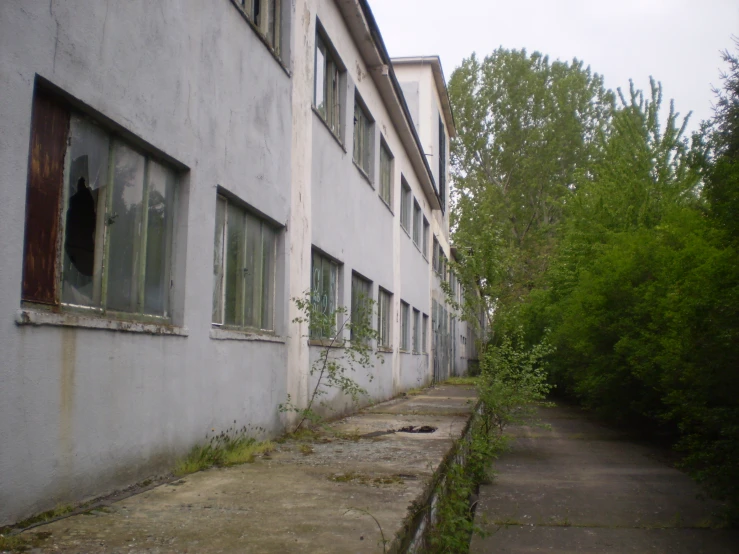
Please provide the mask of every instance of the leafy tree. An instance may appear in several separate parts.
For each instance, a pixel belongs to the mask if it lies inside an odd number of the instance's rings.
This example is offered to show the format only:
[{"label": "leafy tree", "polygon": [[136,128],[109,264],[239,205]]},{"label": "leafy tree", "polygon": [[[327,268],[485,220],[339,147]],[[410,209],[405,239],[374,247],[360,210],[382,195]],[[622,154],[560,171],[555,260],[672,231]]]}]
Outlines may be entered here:
[{"label": "leafy tree", "polygon": [[462,262],[458,270],[464,283],[478,285],[487,311],[526,295],[546,265],[546,255],[551,249],[554,230],[561,217],[563,207],[571,196],[578,172],[586,171],[597,154],[600,136],[607,131],[613,104],[613,95],[604,89],[602,79],[579,61],[553,62],[541,54],[500,48],[480,61],[473,53],[451,76],[449,88],[458,134],[452,150],[454,186],[452,221],[455,242]]}]

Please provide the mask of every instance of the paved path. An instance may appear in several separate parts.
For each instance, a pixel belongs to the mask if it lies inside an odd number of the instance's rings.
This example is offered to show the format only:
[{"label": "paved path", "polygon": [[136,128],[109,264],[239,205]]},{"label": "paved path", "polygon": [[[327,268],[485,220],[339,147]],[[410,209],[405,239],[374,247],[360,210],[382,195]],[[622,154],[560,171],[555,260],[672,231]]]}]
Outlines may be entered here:
[{"label": "paved path", "polygon": [[621,433],[588,420],[582,412],[572,408],[558,407],[541,410],[541,421],[551,425],[551,430],[529,427],[514,428],[511,433],[516,437],[510,450],[495,463],[498,475],[492,484],[481,486],[477,522],[491,534],[485,538],[475,537],[472,542],[471,553],[649,553],[710,554],[739,553],[739,531],[716,529],[711,516],[714,505],[698,498],[700,490],[687,476],[663,462],[660,452]]},{"label": "paved path", "polygon": [[[417,504],[424,505],[435,472],[465,428],[476,393],[469,387],[441,385],[415,395],[379,404],[332,423],[324,436],[309,442],[288,441],[278,445],[277,450],[251,464],[199,472],[109,505],[29,530],[19,536],[30,541],[31,553],[126,553],[130,554],[217,553],[383,553],[381,528],[390,550],[407,539],[406,525]],[[410,426],[434,426],[434,433],[386,432]]]}]

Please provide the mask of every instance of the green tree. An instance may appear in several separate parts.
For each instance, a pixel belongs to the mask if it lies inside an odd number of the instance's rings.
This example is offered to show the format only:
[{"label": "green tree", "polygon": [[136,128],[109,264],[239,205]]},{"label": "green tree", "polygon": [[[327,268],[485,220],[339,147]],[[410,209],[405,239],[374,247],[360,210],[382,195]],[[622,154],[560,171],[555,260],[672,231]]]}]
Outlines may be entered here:
[{"label": "green tree", "polygon": [[577,174],[587,170],[598,153],[599,137],[607,131],[613,107],[613,95],[603,87],[603,79],[577,60],[571,62],[551,61],[541,53],[499,49],[480,61],[473,53],[451,76],[449,88],[458,134],[452,149],[454,188],[452,220],[454,238],[461,260],[458,272],[463,282],[477,284],[487,311],[516,301],[529,291],[543,270],[563,208],[574,189]]}]

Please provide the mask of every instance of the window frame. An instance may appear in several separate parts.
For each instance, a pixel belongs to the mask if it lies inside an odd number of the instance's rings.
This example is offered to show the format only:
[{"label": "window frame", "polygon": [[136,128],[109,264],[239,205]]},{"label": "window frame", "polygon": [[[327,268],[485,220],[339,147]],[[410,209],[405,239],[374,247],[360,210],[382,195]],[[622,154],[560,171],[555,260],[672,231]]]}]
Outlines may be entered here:
[{"label": "window frame", "polygon": [[[27,179],[21,306],[116,321],[135,321],[171,325],[174,311],[172,286],[175,266],[175,247],[181,175],[181,169],[152,151],[101,121],[102,117],[92,116],[70,105],[58,94],[37,85],[34,91]],[[125,236],[111,231],[119,215],[113,211],[116,193],[129,188],[141,198],[132,214],[139,235],[125,244],[132,249],[130,264],[120,276],[129,284],[128,297],[116,300],[130,303],[131,309],[116,307],[111,292],[121,290],[121,284],[111,286],[111,273],[120,262],[120,255],[111,253],[111,242]],[[69,254],[77,241],[70,233],[85,234],[94,224],[91,274],[84,273]],[[134,157],[142,166],[135,179],[125,180],[117,175],[115,160],[121,153]],[[164,226],[159,245],[149,242],[152,225],[152,200],[164,204]],[[64,297],[68,294],[84,295],[76,285],[68,283],[67,261],[78,275],[89,278],[90,295],[76,303]],[[163,248],[158,263],[160,296],[155,298],[156,310],[148,302],[152,285],[148,278],[150,271],[156,271],[156,261],[149,258],[150,248]],[[94,209],[94,220],[87,218],[88,229],[84,230],[84,219],[76,221],[79,226],[69,227],[72,208],[77,210],[77,218],[84,218],[79,208],[80,181],[86,190],[84,209]],[[73,171],[85,174],[77,182],[78,192],[71,194]],[[81,144],[85,153],[72,160],[75,144]],[[31,222],[40,220],[49,222],[41,232]],[[95,181],[91,179],[90,170],[97,160],[98,166]],[[54,159],[40,164],[33,159],[39,155]],[[39,184],[44,184],[44,195],[36,195]],[[75,143],[74,132],[79,132],[79,143]],[[78,197],[75,206],[70,205],[74,197]],[[50,213],[41,217],[40,209]],[[163,183],[164,195],[158,190]],[[73,167],[78,160],[83,164]],[[42,275],[35,266],[41,266]]]},{"label": "window frame", "polygon": [[[331,132],[343,146],[343,125],[344,85],[346,78],[346,68],[339,57],[336,51],[319,22],[317,22],[314,55],[314,77],[313,108]],[[319,81],[319,73],[318,69],[319,57],[319,51],[323,58],[321,71],[322,79],[321,88],[322,102],[318,103]]]},{"label": "window frame", "polygon": [[400,308],[400,351],[405,352],[411,352],[410,335],[410,305],[401,299]]},{"label": "window frame", "polygon": [[[329,284],[329,289],[333,284],[333,291],[329,290],[330,296],[326,294],[326,307],[322,310],[325,314],[327,310],[336,312],[339,305],[340,264],[334,259],[328,256],[318,249],[313,248],[311,254],[311,273],[310,300],[315,306],[316,288],[316,273],[315,262],[317,257],[321,262],[321,271],[319,280],[323,274],[323,263],[328,264],[329,270],[329,275],[333,282]],[[318,334],[318,330],[311,328],[309,334],[311,340],[323,340],[330,339],[335,335],[338,318],[338,314],[335,314],[330,335]],[[321,290],[322,297],[325,291]],[[323,299],[320,303],[323,304]]]},{"label": "window frame", "polygon": [[[281,229],[242,202],[219,190],[216,199],[216,211],[214,241],[214,263],[213,304],[211,318],[212,327],[239,331],[248,330],[271,334],[275,333],[276,276],[278,236]],[[249,218],[259,223],[261,236],[259,269],[261,274],[258,281],[252,281],[253,289],[248,291],[247,271],[244,267],[241,276],[243,280],[240,286],[241,292],[235,294],[237,305],[234,309],[236,314],[240,317],[242,323],[230,323],[226,321],[228,289],[228,250],[232,236],[229,232],[238,222],[230,223],[233,211],[239,211],[238,215],[241,219],[242,238],[243,242],[242,251],[237,258],[247,264],[250,237],[248,236]],[[256,298],[257,289],[261,289],[258,307],[260,317],[257,325],[254,319],[247,323],[247,299],[251,293],[252,298]],[[266,260],[272,265],[265,270],[265,228],[271,233],[271,252]],[[219,245],[219,220],[218,215],[220,206],[224,206],[221,239]],[[221,268],[219,273],[215,274],[219,248],[221,249],[220,256]],[[215,321],[217,308],[220,315],[220,322]],[[220,285],[220,294],[216,294]],[[252,305],[252,314],[256,313]]]},{"label": "window frame", "polygon": [[[374,136],[374,122],[365,104],[361,98],[358,92],[355,92],[354,114],[353,137],[353,149],[352,158],[355,164],[369,180],[371,178],[372,153],[374,145],[373,134]],[[360,129],[357,128],[359,123]]]},{"label": "window frame", "polygon": [[392,211],[393,207],[393,189],[394,157],[383,137],[381,137],[379,163],[380,161],[379,195],[381,199]]},{"label": "window frame", "polygon": [[428,260],[429,256],[428,251],[429,247],[429,243],[430,225],[427,219],[424,214],[423,219],[423,237],[422,235],[423,240],[422,253],[424,257]]},{"label": "window frame", "polygon": [[444,213],[446,205],[446,129],[441,115],[439,115],[439,189],[441,200],[441,209]]},{"label": "window frame", "polygon": [[412,313],[412,352],[416,354],[420,353],[420,349],[421,317],[421,312],[417,309],[413,308]]},{"label": "window frame", "polygon": [[412,239],[415,245],[421,250],[422,222],[422,209],[416,198],[413,202],[412,235]]},{"label": "window frame", "polygon": [[[281,54],[282,26],[282,8],[281,4],[282,0],[232,0],[242,13],[250,24],[265,43],[274,53],[279,59]],[[253,16],[257,4],[260,8],[260,12],[257,17]],[[261,8],[261,4],[267,4],[267,9],[265,13]],[[273,14],[270,26],[270,10]],[[264,13],[268,14],[266,18],[262,17]]]},{"label": "window frame", "polygon": [[439,257],[440,250],[440,246],[438,240],[434,234],[433,239],[432,266],[434,271],[437,275],[440,275],[440,255]]},{"label": "window frame", "polygon": [[429,317],[426,313],[422,313],[422,343],[421,345],[423,353],[428,353],[428,333]]},{"label": "window frame", "polygon": [[409,185],[401,173],[401,190],[400,213],[400,224],[404,231],[410,236],[410,228],[412,221],[412,201],[413,199],[411,189]]},{"label": "window frame", "polygon": [[392,330],[393,294],[379,286],[378,291],[377,329],[378,333],[377,345],[379,350],[384,350],[388,351],[392,350]]},{"label": "window frame", "polygon": [[[355,285],[364,289],[365,298],[364,302],[361,302],[363,310],[369,308],[370,325],[372,317],[371,311],[372,307],[372,281],[368,280],[358,273],[354,271],[352,272],[351,291],[350,321],[354,324],[359,313],[358,306],[360,299],[359,294],[355,290]],[[354,341],[355,340],[353,327],[350,330],[350,340]]]}]

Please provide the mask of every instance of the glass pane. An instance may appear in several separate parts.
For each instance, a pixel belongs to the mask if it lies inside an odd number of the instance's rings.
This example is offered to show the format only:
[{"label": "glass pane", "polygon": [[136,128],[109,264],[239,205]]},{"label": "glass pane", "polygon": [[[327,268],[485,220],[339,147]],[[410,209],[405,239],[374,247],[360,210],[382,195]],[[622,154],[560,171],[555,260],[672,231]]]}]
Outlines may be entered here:
[{"label": "glass pane", "polygon": [[227,202],[225,198],[217,196],[215,232],[214,243],[213,280],[213,299],[212,322],[222,324],[223,322],[223,292],[225,271],[224,271],[226,211],[227,207]]},{"label": "glass pane", "polygon": [[141,238],[143,222],[143,202],[144,178],[146,161],[145,157],[120,142],[114,142],[114,173],[111,210],[108,216],[108,227],[110,235],[107,267],[107,307],[112,310],[127,312],[138,312],[138,293],[141,264]]},{"label": "glass pane", "polygon": [[226,283],[226,290],[224,306],[224,315],[225,323],[229,325],[243,325],[243,296],[244,274],[244,248],[245,244],[244,227],[244,214],[239,208],[228,204],[226,231],[227,235],[226,252],[226,269],[225,273]]},{"label": "glass pane", "polygon": [[316,40],[315,78],[314,89],[314,104],[318,111],[326,118],[325,95],[325,82],[326,78],[325,73],[325,67],[326,61],[325,52],[325,48],[320,38],[317,35]]},{"label": "glass pane", "polygon": [[67,187],[68,198],[65,225],[65,241],[62,272],[62,303],[99,307],[101,302],[101,269],[104,240],[105,190],[108,174],[109,139],[106,133],[96,126],[73,115],[71,122],[71,142],[68,154],[71,162]]},{"label": "glass pane", "polygon": [[361,111],[358,104],[355,100],[354,121],[354,144],[353,157],[354,161],[360,165],[362,165],[361,158]]},{"label": "glass pane", "polygon": [[146,253],[146,270],[144,284],[145,288],[144,301],[144,310],[146,314],[163,316],[167,316],[169,311],[169,292],[171,260],[171,249],[173,214],[173,205],[176,177],[174,172],[157,163],[149,160],[149,168],[148,207]]},{"label": "glass pane", "polygon": [[262,265],[263,261],[261,223],[256,217],[246,214],[246,255],[244,267],[245,289],[244,314],[244,326],[261,327],[262,299]]},{"label": "glass pane", "polygon": [[263,237],[263,244],[262,305],[261,328],[267,330],[274,330],[274,325],[273,321],[274,315],[274,309],[273,305],[275,280],[275,260],[276,238],[275,230],[264,224],[262,229]]}]

